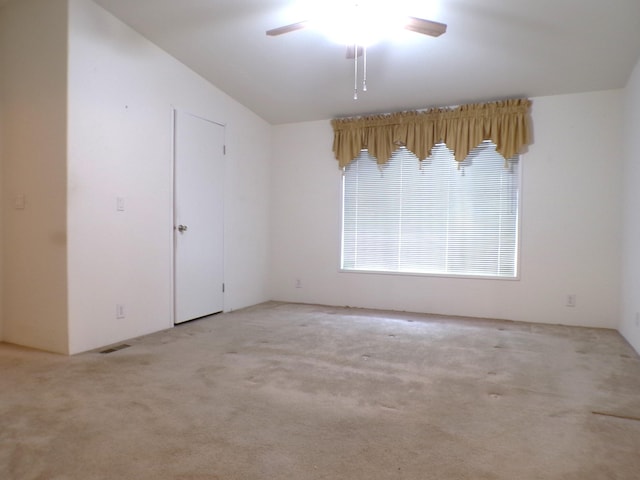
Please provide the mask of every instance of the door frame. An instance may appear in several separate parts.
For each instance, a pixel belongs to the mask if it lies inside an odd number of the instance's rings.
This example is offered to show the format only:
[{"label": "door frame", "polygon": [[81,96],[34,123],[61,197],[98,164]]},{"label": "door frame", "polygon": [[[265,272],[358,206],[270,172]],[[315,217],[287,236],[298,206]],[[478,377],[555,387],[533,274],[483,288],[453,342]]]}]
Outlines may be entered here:
[{"label": "door frame", "polygon": [[[171,255],[170,264],[170,285],[171,293],[170,304],[169,327],[172,328],[179,324],[175,324],[176,316],[176,281],[175,277],[176,271],[176,165],[176,120],[178,112],[192,116],[217,125],[223,128],[224,159],[224,183],[226,186],[226,144],[227,124],[213,120],[204,115],[194,113],[190,110],[172,105],[170,110],[171,120],[171,129],[170,133],[171,143],[171,195],[170,234]],[[223,229],[223,276],[226,277],[226,229]],[[223,223],[226,223],[226,189],[223,190]],[[226,308],[225,295],[223,294],[223,312],[227,312]]]}]

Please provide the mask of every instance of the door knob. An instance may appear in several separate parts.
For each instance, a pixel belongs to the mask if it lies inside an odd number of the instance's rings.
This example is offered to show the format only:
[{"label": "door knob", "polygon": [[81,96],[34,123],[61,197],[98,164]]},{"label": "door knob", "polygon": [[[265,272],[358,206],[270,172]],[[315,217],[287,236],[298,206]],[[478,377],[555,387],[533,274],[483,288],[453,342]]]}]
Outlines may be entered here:
[{"label": "door knob", "polygon": [[178,225],[177,230],[182,233],[187,231],[188,227],[185,225]]}]

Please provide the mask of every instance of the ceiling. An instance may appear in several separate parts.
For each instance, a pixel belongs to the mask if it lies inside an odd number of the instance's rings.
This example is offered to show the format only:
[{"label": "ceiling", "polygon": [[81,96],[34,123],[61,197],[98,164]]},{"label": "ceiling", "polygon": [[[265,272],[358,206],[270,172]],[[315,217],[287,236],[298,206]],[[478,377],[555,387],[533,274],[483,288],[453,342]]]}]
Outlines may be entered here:
[{"label": "ceiling", "polygon": [[368,48],[368,91],[353,99],[354,64],[346,59],[344,46],[332,43],[318,32],[302,30],[275,37],[266,37],[265,30],[302,20],[300,7],[295,8],[290,0],[95,0],[101,5],[232,97],[272,124],[324,119],[340,116],[385,112],[486,101],[523,96],[531,97],[619,88],[624,86],[640,55],[640,0],[438,0],[435,6],[424,0],[408,11],[410,15],[446,23],[449,29],[438,39],[406,31],[399,42],[381,43]]}]

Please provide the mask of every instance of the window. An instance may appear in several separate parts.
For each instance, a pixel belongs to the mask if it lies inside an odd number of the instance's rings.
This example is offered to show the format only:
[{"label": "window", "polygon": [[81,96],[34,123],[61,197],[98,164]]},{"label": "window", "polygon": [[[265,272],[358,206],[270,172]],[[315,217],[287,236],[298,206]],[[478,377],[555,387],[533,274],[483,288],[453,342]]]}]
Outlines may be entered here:
[{"label": "window", "polygon": [[386,164],[379,166],[366,150],[345,168],[343,179],[343,228],[341,268],[347,271],[359,271],[513,278],[517,276],[519,198],[520,181],[518,156],[506,161],[491,142],[483,142],[461,163],[455,161],[452,152],[443,144],[436,145],[428,159],[419,162],[416,156],[404,148],[397,150]]}]

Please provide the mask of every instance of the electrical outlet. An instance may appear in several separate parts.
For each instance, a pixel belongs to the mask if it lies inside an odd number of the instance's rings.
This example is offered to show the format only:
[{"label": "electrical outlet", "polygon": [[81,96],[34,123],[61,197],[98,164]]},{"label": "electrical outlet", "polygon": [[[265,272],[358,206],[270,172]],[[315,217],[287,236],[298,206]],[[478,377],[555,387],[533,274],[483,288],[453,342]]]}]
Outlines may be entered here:
[{"label": "electrical outlet", "polygon": [[297,278],[295,281],[295,288],[302,288],[302,283],[300,278]]},{"label": "electrical outlet", "polygon": [[568,294],[566,300],[566,306],[569,307],[576,307],[576,295],[574,294]]},{"label": "electrical outlet", "polygon": [[116,319],[124,319],[125,317],[125,310],[124,305],[120,304],[117,304],[116,307]]}]

